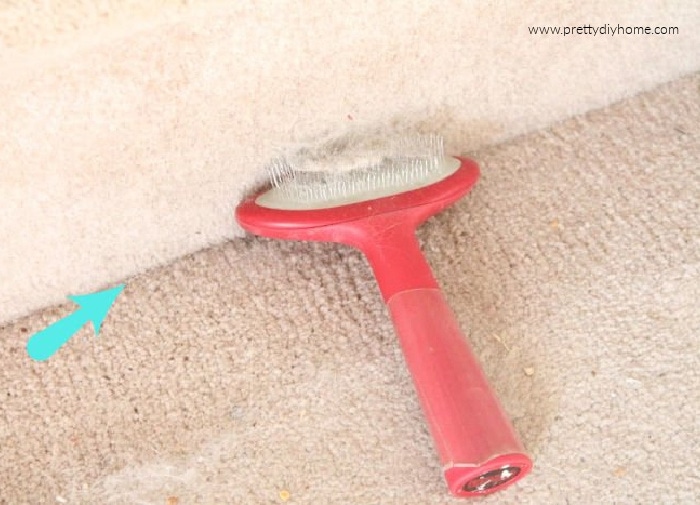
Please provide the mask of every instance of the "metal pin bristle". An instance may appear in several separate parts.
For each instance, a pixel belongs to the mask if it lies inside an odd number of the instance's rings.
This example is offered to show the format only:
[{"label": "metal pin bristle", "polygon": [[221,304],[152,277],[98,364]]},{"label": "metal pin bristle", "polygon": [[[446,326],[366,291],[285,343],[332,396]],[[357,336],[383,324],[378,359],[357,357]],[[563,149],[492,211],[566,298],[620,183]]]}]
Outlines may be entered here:
[{"label": "metal pin bristle", "polygon": [[444,145],[442,136],[432,134],[399,137],[388,142],[380,152],[376,150],[351,154],[357,158],[351,160],[355,165],[364,159],[373,160],[362,167],[343,171],[343,162],[338,162],[338,172],[299,170],[294,162],[286,157],[277,158],[268,164],[267,169],[271,185],[278,190],[282,198],[291,202],[321,202],[336,200],[364,192],[374,192],[381,190],[399,189],[422,181],[440,168],[444,158]]}]

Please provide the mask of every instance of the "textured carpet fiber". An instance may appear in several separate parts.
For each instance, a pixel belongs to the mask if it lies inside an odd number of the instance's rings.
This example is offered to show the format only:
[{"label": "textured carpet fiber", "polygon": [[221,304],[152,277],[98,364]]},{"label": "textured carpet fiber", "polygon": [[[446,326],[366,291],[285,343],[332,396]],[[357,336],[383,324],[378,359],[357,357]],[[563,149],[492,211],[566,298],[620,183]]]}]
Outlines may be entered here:
[{"label": "textured carpet fiber", "polygon": [[[281,148],[343,132],[358,125],[397,126],[442,133],[449,146],[472,151],[550,126],[554,122],[609,105],[700,69],[700,3],[696,0],[587,0],[559,2],[548,0],[455,1],[423,0],[279,0],[271,1],[181,0],[0,0],[0,321],[7,321],[62,302],[70,293],[91,291],[243,234],[230,220],[230,209],[259,179],[262,165]],[[677,35],[534,35],[528,28],[583,25],[631,27],[678,27]]]},{"label": "textured carpet fiber", "polygon": [[[153,504],[406,503],[451,504],[397,342],[367,265],[358,252],[330,244],[306,244],[247,238],[189,256],[169,266],[129,279],[96,340],[86,328],[46,363],[32,363],[23,348],[29,335],[74,309],[69,305],[53,308],[4,326],[0,331],[0,448],[0,503]],[[535,472],[519,484],[480,503],[563,504],[690,504],[699,496],[700,310],[700,75],[694,75],[616,105],[473,154],[483,164],[483,178],[468,197],[419,230],[425,252],[498,393],[535,460]]]}]

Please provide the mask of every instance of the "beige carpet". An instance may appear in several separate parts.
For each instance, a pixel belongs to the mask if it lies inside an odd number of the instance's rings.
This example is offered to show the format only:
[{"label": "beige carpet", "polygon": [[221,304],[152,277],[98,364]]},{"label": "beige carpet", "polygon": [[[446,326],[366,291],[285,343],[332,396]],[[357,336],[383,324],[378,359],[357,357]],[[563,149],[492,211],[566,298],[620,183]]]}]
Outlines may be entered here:
[{"label": "beige carpet", "polygon": [[[190,256],[129,280],[97,339],[85,329],[47,363],[32,363],[24,348],[27,337],[73,309],[63,305],[11,323],[0,330],[0,451],[0,504],[276,504],[420,504],[452,504],[441,479],[440,470],[391,327],[367,265],[359,254],[343,247],[246,238]],[[695,504],[700,491],[700,309],[700,75],[694,75],[622,103],[473,154],[483,165],[483,179],[465,201],[426,224],[420,233],[427,256],[536,463],[532,476],[481,504]]]},{"label": "beige carpet", "polygon": [[[286,0],[266,1],[189,0],[0,0],[0,321],[15,319],[63,301],[69,293],[90,291],[238,236],[240,229],[231,226],[229,209],[260,176],[260,168],[278,148],[328,134],[337,135],[351,125],[397,125],[442,133],[451,147],[474,150],[550,126],[553,122],[608,105],[700,69],[700,3],[696,0],[579,0],[571,3],[546,0],[457,1],[421,0]],[[584,27],[677,28],[679,32],[667,35],[619,34],[534,35],[529,28]]]}]

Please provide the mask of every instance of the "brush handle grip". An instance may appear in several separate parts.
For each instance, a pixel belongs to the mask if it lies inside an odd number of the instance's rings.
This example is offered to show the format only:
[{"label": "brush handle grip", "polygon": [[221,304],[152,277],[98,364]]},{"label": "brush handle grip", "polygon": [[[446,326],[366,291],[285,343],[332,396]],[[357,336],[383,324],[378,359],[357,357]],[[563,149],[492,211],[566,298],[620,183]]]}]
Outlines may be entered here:
[{"label": "brush handle grip", "polygon": [[453,494],[460,496],[480,495],[495,491],[525,476],[532,465],[501,406],[490,387],[480,366],[459,329],[458,323],[439,289],[416,289],[395,294],[387,303],[412,377],[440,457],[448,487]]},{"label": "brush handle grip", "polygon": [[438,286],[416,239],[414,229],[419,220],[385,216],[365,224],[363,231],[371,230],[371,240],[366,234],[354,243],[363,250],[374,272],[381,292],[391,314],[398,337],[442,464],[446,481],[451,492],[458,496],[474,496],[487,494],[501,489],[525,476],[530,471],[532,464],[460,329],[455,317]]}]

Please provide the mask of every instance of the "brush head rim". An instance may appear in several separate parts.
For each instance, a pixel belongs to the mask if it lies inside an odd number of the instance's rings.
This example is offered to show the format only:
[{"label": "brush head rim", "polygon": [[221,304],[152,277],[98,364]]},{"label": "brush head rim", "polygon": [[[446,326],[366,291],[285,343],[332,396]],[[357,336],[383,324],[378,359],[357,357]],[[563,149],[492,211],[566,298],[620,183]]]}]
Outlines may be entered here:
[{"label": "brush head rim", "polygon": [[275,238],[294,239],[313,239],[335,241],[316,234],[312,237],[308,235],[310,231],[395,212],[397,219],[411,219],[416,226],[432,215],[442,210],[466,194],[479,178],[480,172],[478,164],[473,160],[462,157],[454,157],[461,164],[456,171],[436,183],[389,196],[328,208],[304,210],[267,208],[256,203],[259,196],[265,192],[267,188],[244,199],[236,209],[235,216],[239,224],[246,230],[257,235]]}]

